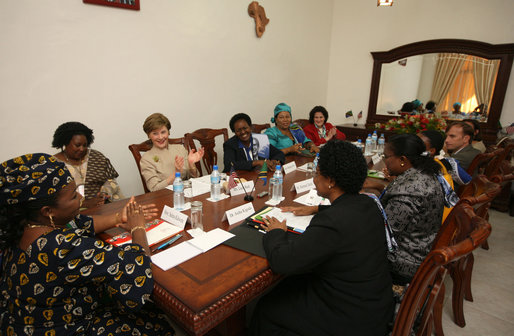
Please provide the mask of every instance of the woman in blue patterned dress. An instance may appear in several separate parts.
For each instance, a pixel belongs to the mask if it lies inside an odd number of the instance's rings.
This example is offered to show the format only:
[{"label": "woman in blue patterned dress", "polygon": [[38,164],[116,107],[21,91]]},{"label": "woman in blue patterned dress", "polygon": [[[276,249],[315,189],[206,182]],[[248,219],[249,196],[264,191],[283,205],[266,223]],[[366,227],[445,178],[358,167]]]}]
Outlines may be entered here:
[{"label": "woman in blue patterned dress", "polygon": [[[40,153],[24,155],[2,163],[0,167],[0,246],[1,256],[0,281],[0,335],[68,335],[72,334],[91,335],[173,335],[174,331],[160,312],[148,304],[153,287],[151,264],[144,226],[146,213],[153,216],[156,208],[140,206],[131,199],[121,212],[114,215],[89,217],[78,214],[82,198],[76,190],[76,185],[65,165],[49,155]],[[116,225],[131,232],[133,243],[118,248],[95,238],[95,234]]]}]

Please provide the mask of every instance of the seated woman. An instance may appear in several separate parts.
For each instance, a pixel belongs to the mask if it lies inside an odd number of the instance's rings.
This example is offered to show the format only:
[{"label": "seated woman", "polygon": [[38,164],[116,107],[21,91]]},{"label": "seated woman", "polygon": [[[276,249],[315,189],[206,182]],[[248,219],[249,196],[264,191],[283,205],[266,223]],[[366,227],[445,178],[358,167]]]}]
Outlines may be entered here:
[{"label": "seated woman", "polygon": [[143,129],[152,143],[152,148],[141,156],[140,166],[142,174],[150,191],[160,190],[172,184],[175,177],[175,172],[180,172],[183,180],[192,177],[197,177],[199,174],[195,164],[196,162],[200,161],[204,154],[204,147],[200,148],[198,151],[192,150],[188,153],[184,146],[177,144],[168,144],[169,132],[171,125],[167,117],[160,113],[155,113],[147,117],[143,125]]},{"label": "seated woman", "polygon": [[264,132],[268,137],[271,144],[282,151],[285,154],[300,154],[305,148],[312,153],[318,153],[319,149],[305,134],[299,125],[291,123],[292,119],[291,109],[290,106],[284,103],[280,103],[275,107],[274,116],[271,120],[271,122],[276,124],[276,126],[265,130]]},{"label": "seated woman", "polygon": [[449,116],[450,119],[460,119],[458,120],[464,119],[464,115],[466,115],[462,112],[461,111],[461,103],[459,102],[455,102],[452,107],[453,107],[453,110]]},{"label": "seated woman", "polygon": [[284,153],[271,145],[267,136],[263,134],[252,133],[252,122],[250,117],[246,114],[242,113],[238,113],[232,117],[229,123],[230,129],[236,134],[223,144],[224,154],[224,172],[229,172],[232,166],[237,170],[251,170],[256,167],[263,165],[265,161],[268,161],[268,167],[273,168],[278,164],[283,164],[285,161]]},{"label": "seated woman", "polygon": [[345,140],[346,138],[345,134],[341,132],[335,127],[331,124],[327,122],[328,120],[328,113],[326,109],[322,106],[316,106],[309,112],[309,124],[303,129],[307,137],[313,141],[316,146],[320,146],[324,144],[329,140],[334,139]]},{"label": "seated woman", "polygon": [[434,160],[436,162],[440,165],[440,176],[445,179],[448,185],[448,188],[443,188],[445,192],[445,198],[448,199],[451,206],[445,206],[442,221],[444,222],[449,213],[458,200],[458,196],[454,193],[456,189],[455,184],[460,185],[466,184],[471,181],[471,177],[459,164],[457,160],[449,157],[440,159],[436,157],[442,149],[444,144],[444,138],[441,132],[433,130],[426,130],[428,131],[423,131],[417,134],[422,140],[424,142],[426,150]]},{"label": "seated woman", "polygon": [[[140,206],[131,199],[123,209],[116,214],[90,217],[78,214],[82,197],[76,190],[76,185],[64,163],[47,154],[38,153],[24,155],[2,163],[0,174],[0,248],[3,258],[0,268],[0,334],[5,335],[119,335],[173,335],[174,331],[163,315],[150,300],[154,285],[152,275],[150,253],[144,227],[146,218],[154,217],[157,213],[155,206]],[[116,225],[132,233],[132,243],[117,247],[97,239],[94,235]]]},{"label": "seated woman", "polygon": [[472,147],[479,150],[482,153],[486,152],[486,147],[482,140],[481,135],[480,124],[478,120],[474,119],[464,119],[463,121],[472,127],[474,132],[472,143]]},{"label": "seated woman", "polygon": [[411,134],[402,134],[391,137],[386,144],[384,151],[384,160],[389,173],[397,177],[384,189],[380,199],[385,211],[395,239],[398,245],[398,250],[388,254],[394,284],[403,285],[410,282],[419,266],[431,249],[433,242],[442,222],[443,209],[445,204],[445,194],[438,176],[440,169],[439,164],[434,161],[426,151],[425,144],[418,136]]},{"label": "seated woman", "polygon": [[367,165],[361,151],[349,142],[334,140],[329,142],[321,149],[318,166],[314,180],[318,194],[330,200],[331,206],[285,208],[281,209],[303,215],[316,213],[303,235],[288,238],[285,221],[281,222],[274,218],[266,218],[263,227],[267,232],[263,237],[263,243],[267,258],[273,271],[287,277],[260,301],[255,310],[250,327],[250,335],[339,335],[343,331],[345,335],[385,335],[388,322],[392,319],[393,307],[392,286],[386,258],[387,244],[382,213],[373,199],[359,192],[367,173]]},{"label": "seated woman", "polygon": [[77,185],[83,185],[79,191],[86,199],[82,207],[89,208],[102,204],[109,201],[123,199],[124,197],[116,180],[119,175],[110,162],[110,160],[98,151],[90,148],[94,140],[93,131],[83,124],[79,122],[66,122],[58,127],[54,133],[52,144],[54,148],[61,149],[61,152],[54,154],[56,158],[65,163]]}]

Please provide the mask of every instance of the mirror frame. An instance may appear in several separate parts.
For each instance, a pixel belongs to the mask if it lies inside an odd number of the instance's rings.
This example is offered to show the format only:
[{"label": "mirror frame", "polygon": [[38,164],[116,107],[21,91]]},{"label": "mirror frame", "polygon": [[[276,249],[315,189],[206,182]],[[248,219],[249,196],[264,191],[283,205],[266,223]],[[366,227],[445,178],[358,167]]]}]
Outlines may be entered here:
[{"label": "mirror frame", "polygon": [[489,59],[500,60],[500,63],[494,89],[487,122],[481,123],[482,135],[484,141],[490,143],[495,142],[498,122],[501,114],[506,91],[510,76],[514,54],[514,43],[508,44],[501,44],[495,45],[483,42],[469,40],[455,39],[438,39],[412,43],[395,48],[385,52],[371,52],[374,61],[366,127],[373,128],[375,123],[383,123],[395,116],[377,115],[376,110],[378,98],[382,64],[396,61],[411,56],[433,53],[462,53]]}]

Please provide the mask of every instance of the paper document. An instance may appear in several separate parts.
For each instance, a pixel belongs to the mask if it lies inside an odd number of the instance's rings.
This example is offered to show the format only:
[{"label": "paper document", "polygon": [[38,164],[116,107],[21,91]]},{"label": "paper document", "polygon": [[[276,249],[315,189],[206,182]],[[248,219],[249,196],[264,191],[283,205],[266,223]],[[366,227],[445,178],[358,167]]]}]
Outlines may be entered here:
[{"label": "paper document", "polygon": [[[146,229],[146,233],[149,246],[152,246],[171,237],[180,232],[184,230],[180,227],[176,226],[162,220],[155,220],[145,225]],[[124,232],[115,236],[114,236],[106,241],[114,245],[119,246],[132,242],[132,238],[129,232]]]},{"label": "paper document", "polygon": [[297,216],[290,212],[283,212],[278,208],[274,208],[274,209],[265,214],[264,216],[274,217],[280,221],[286,220],[286,225],[289,227],[296,228],[305,231],[314,215],[304,216]]},{"label": "paper document", "polygon": [[188,241],[187,242],[193,245],[199,249],[203,252],[205,252],[224,242],[226,240],[227,240],[235,235],[219,228],[215,229],[210,231],[206,233]]}]

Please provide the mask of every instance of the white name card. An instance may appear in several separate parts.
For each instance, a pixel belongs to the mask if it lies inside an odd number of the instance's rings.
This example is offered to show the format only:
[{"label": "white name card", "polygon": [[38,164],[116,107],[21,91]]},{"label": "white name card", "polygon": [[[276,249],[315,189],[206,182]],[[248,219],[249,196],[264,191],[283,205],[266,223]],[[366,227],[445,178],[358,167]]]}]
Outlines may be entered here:
[{"label": "white name card", "polygon": [[246,218],[254,213],[255,211],[252,203],[247,203],[230,210],[227,210],[224,215],[222,220],[223,222],[226,218],[228,221],[229,225],[233,225],[233,224],[245,219]]},{"label": "white name card", "polygon": [[162,219],[174,225],[183,229],[184,229],[186,223],[188,218],[188,216],[166,205],[165,205],[162,212],[161,216],[161,220]]},{"label": "white name card", "polygon": [[289,174],[291,172],[295,171],[297,167],[295,161],[293,161],[284,165],[283,166],[284,172],[285,174]]},{"label": "white name card", "polygon": [[375,165],[382,160],[382,156],[380,154],[376,154],[372,156],[371,161],[372,159],[372,164]]},{"label": "white name card", "polygon": [[237,184],[237,186],[231,189],[230,190],[230,195],[233,196],[244,194],[246,189],[246,193],[250,194],[253,190],[254,186],[254,182],[252,181],[249,181],[245,182]]},{"label": "white name card", "polygon": [[296,193],[298,194],[315,188],[314,181],[313,183],[313,178],[311,178],[306,180],[294,183],[294,188],[296,189]]}]

